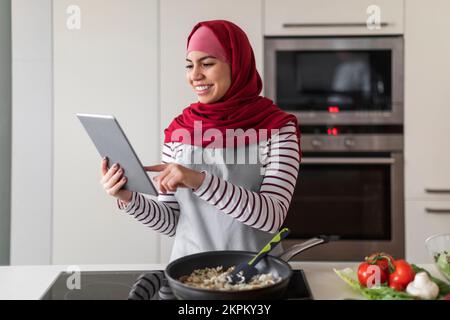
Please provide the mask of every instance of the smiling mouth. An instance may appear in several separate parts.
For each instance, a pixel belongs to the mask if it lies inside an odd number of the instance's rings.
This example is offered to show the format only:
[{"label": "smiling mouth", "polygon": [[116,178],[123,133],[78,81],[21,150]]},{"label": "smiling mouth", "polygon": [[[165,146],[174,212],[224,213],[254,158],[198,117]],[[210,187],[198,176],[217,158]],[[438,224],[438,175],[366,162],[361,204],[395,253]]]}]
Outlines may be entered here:
[{"label": "smiling mouth", "polygon": [[202,86],[195,86],[194,88],[198,96],[199,95],[204,95],[208,94],[213,86],[214,85],[204,85]]}]

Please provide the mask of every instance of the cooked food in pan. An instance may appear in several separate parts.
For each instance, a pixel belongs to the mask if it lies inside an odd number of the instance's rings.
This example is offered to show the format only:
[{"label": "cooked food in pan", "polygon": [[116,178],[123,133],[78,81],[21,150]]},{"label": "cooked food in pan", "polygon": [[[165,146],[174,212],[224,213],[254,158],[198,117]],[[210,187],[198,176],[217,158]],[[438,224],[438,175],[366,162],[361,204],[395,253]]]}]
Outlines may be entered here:
[{"label": "cooked food in pan", "polygon": [[245,279],[236,284],[231,284],[227,279],[227,275],[234,270],[235,266],[230,267],[225,270],[222,265],[217,267],[213,268],[196,269],[189,275],[181,277],[179,280],[186,285],[198,288],[214,290],[232,291],[247,290],[266,287],[281,281],[281,278],[270,273],[264,274],[257,274],[245,284]]}]

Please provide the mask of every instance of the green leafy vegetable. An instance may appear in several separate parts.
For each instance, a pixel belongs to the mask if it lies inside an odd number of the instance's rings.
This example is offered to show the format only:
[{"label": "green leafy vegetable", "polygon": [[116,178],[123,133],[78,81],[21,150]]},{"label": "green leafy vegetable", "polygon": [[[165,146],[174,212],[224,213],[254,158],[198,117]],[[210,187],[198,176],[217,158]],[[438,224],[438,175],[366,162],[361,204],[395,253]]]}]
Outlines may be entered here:
[{"label": "green leafy vegetable", "polygon": [[[406,300],[417,299],[405,292],[397,291],[385,285],[378,287],[367,288],[361,285],[357,279],[356,272],[350,268],[345,268],[347,269],[339,270],[333,269],[336,274],[345,282],[351,287],[358,292],[363,296],[368,299],[373,300],[390,300],[394,299],[399,300]],[[446,296],[450,295],[450,284],[446,283],[446,282],[432,276],[427,270],[412,264],[411,266],[416,274],[420,272],[426,272],[432,281],[438,285],[439,289],[439,294],[438,298],[443,298]]]},{"label": "green leafy vegetable", "polygon": [[341,279],[366,298],[372,300],[410,300],[415,299],[414,297],[404,292],[397,291],[385,285],[377,287],[368,288],[361,286],[356,277],[356,272],[349,268],[345,268],[347,269],[339,270],[333,269],[334,271]]},{"label": "green leafy vegetable", "polygon": [[450,281],[450,255],[447,251],[443,251],[435,257],[436,261],[436,265],[444,276]]}]

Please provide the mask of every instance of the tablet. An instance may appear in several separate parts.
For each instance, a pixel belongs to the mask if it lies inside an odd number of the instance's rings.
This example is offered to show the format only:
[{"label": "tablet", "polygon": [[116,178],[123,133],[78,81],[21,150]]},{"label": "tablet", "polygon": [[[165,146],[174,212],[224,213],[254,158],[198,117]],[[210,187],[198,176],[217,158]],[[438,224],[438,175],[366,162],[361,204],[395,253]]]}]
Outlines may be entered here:
[{"label": "tablet", "polygon": [[124,170],[124,174],[127,178],[127,181],[123,188],[128,190],[150,195],[158,196],[158,191],[142,165],[142,164],[115,117],[110,115],[76,114],[98,151],[101,157],[107,157],[109,166],[118,163]]}]

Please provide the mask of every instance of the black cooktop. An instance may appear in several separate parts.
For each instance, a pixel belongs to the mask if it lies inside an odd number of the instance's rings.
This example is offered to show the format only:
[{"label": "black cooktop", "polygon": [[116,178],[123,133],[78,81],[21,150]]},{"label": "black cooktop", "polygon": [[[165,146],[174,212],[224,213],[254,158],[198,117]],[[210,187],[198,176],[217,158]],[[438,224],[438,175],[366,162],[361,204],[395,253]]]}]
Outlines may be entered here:
[{"label": "black cooktop", "polygon": [[[80,273],[79,290],[73,280],[73,274],[62,272],[58,276],[41,298],[43,300],[127,300],[134,284],[141,275],[150,271],[88,271]],[[284,298],[290,300],[309,300],[313,299],[307,280],[302,270],[293,270],[293,274]],[[153,296],[151,300],[163,300],[172,298],[170,287],[162,286],[158,293]]]}]

